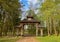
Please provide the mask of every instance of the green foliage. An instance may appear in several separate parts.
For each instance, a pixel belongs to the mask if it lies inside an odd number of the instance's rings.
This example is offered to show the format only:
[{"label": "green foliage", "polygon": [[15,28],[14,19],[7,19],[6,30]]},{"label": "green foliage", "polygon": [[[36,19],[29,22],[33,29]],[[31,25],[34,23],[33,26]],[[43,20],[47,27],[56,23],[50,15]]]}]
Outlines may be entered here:
[{"label": "green foliage", "polygon": [[[20,13],[21,11],[18,9],[21,8],[21,4],[19,3],[19,0],[0,0],[0,9],[1,11],[0,11],[0,16],[1,18],[0,18],[0,28],[3,28],[3,29],[1,29],[1,31],[0,31],[2,35],[2,32],[6,32],[5,34],[7,33],[8,30],[7,29],[12,28],[12,30],[11,31],[13,31],[15,26],[17,25],[18,22],[19,22],[19,20],[18,21],[16,21],[19,17],[20,16]],[[3,31],[1,32],[1,31]]]},{"label": "green foliage", "polygon": [[[38,9],[39,11],[39,13],[37,15],[38,20],[43,21],[45,21],[47,23],[45,24],[47,28],[46,28],[48,33],[53,32],[58,33],[60,33],[59,31],[60,31],[60,30],[58,30],[56,29],[60,29],[59,25],[60,23],[59,24],[60,18],[60,8],[59,10],[60,6],[60,1],[58,0],[46,0],[40,5],[42,6]],[[52,34],[53,34],[54,33],[52,33]]]}]

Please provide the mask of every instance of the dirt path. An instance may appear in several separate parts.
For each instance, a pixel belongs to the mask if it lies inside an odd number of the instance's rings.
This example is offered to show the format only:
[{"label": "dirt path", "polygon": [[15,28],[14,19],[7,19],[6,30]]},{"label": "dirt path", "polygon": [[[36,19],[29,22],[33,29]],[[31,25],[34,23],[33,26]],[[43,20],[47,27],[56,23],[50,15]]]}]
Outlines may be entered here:
[{"label": "dirt path", "polygon": [[39,42],[34,38],[36,37],[25,37],[21,39],[16,42]]}]

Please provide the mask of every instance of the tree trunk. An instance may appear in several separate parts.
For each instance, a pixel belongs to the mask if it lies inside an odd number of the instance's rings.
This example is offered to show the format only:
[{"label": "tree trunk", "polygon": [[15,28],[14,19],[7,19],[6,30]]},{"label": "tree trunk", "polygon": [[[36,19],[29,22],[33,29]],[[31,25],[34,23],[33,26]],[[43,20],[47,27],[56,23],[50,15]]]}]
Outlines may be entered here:
[{"label": "tree trunk", "polygon": [[49,21],[49,17],[46,21],[47,24],[47,28],[48,36],[50,36],[50,32]]},{"label": "tree trunk", "polygon": [[2,36],[2,28],[0,26],[0,36]]},{"label": "tree trunk", "polygon": [[36,36],[38,36],[38,24],[36,24]]},{"label": "tree trunk", "polygon": [[54,32],[56,36],[57,34],[56,24],[54,23],[56,23],[54,19],[53,23],[54,22],[53,28],[54,26]]},{"label": "tree trunk", "polygon": [[53,24],[53,20],[51,16],[50,21],[50,34],[52,34]]},{"label": "tree trunk", "polygon": [[40,29],[41,36],[43,36],[43,28]]}]

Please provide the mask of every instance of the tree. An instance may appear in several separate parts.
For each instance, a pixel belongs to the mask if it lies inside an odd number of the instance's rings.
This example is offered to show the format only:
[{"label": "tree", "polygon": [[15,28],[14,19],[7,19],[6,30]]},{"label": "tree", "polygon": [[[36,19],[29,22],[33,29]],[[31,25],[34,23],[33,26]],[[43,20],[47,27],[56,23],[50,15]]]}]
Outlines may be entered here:
[{"label": "tree", "polygon": [[[4,33],[4,35],[7,35],[7,33],[9,29],[11,31],[15,32],[14,28],[15,29],[15,27],[17,23],[16,20],[19,18],[21,10],[18,9],[21,8],[21,4],[19,3],[19,0],[0,0],[0,16],[1,16],[1,19],[0,20],[1,22],[0,22],[0,25],[2,29],[0,30],[3,31],[1,32],[2,35],[2,32]],[[11,30],[9,28],[11,28]],[[8,29],[8,30],[7,30]]]},{"label": "tree", "polygon": [[[58,31],[57,31],[57,26],[56,25],[58,25],[56,24],[58,21],[60,17],[59,16],[60,16],[59,14],[60,14],[58,6],[57,6],[57,4],[59,0],[57,0],[57,2],[53,0],[45,0],[45,2],[42,3],[42,5],[41,5],[42,7],[40,7],[40,12],[42,15],[41,17],[43,21],[46,21],[46,24],[47,24],[48,35],[53,34],[53,30],[54,30],[55,35],[57,35]],[[39,16],[39,13],[38,16]],[[59,16],[58,15],[59,15]],[[57,21],[56,21],[57,20]]]}]

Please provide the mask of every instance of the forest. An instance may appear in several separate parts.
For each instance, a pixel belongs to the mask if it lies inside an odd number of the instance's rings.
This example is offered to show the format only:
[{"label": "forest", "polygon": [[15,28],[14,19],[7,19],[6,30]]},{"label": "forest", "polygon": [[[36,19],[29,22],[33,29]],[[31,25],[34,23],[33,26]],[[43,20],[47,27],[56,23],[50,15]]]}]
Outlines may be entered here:
[{"label": "forest", "polygon": [[[44,35],[48,36],[46,35],[50,36],[51,35],[56,35],[56,36],[60,35],[60,0],[46,0],[40,4],[39,3],[39,7],[35,9],[32,10],[34,11],[31,11],[31,15],[32,13],[35,18],[36,19],[40,21],[42,26],[44,26],[43,31]],[[19,0],[0,0],[0,36],[16,36],[15,31],[16,33],[16,25],[18,25],[21,20],[21,18],[18,18],[22,16],[22,13],[25,12],[21,10],[21,8],[25,5],[21,5],[24,3],[20,3]],[[39,11],[35,14],[36,11],[34,10],[38,10]],[[29,10],[27,11],[26,12],[26,13],[30,12],[30,10]],[[38,1],[39,1],[40,0],[38,0]],[[32,6],[31,7],[32,9]]]}]

